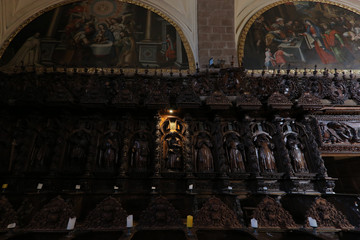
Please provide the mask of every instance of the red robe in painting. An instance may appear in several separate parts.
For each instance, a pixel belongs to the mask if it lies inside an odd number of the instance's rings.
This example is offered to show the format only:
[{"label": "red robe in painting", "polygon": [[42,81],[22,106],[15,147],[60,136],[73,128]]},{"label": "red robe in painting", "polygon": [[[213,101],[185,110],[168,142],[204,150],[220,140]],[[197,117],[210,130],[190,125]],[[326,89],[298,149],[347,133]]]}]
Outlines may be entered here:
[{"label": "red robe in painting", "polygon": [[[337,62],[335,57],[330,53],[324,50],[319,44],[318,40],[316,38],[314,43],[315,49],[322,62],[322,63],[327,64],[335,63]],[[311,25],[312,26],[308,26],[308,33],[310,33],[313,37],[314,33],[319,38],[321,38],[321,36],[318,31],[316,31],[315,27]],[[326,46],[322,46],[325,47],[326,49]]]}]

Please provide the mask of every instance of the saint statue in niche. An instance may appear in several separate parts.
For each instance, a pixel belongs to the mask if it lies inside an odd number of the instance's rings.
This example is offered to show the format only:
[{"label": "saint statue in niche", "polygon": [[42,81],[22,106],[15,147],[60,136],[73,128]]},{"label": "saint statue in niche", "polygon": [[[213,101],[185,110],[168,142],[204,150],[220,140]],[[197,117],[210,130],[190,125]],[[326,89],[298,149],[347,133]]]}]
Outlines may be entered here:
[{"label": "saint statue in niche", "polygon": [[195,155],[197,170],[199,172],[211,172],[214,170],[213,155],[211,149],[213,146],[209,137],[206,133],[200,133],[197,138],[196,145],[196,150]]},{"label": "saint statue in niche", "polygon": [[169,170],[181,170],[182,168],[182,142],[180,138],[180,137],[175,134],[170,134],[166,139],[166,145],[167,149],[166,154],[166,160],[167,160],[166,164],[166,168]]},{"label": "saint statue in niche", "polygon": [[275,172],[276,170],[276,164],[275,159],[273,154],[274,144],[271,143],[270,138],[267,134],[263,133],[259,135],[254,139],[254,140],[256,148],[256,152],[261,172]]},{"label": "saint statue in niche", "polygon": [[51,154],[56,145],[55,140],[56,142],[56,136],[51,134],[50,132],[45,132],[37,135],[33,143],[33,145],[30,152],[29,158],[29,167],[33,169],[41,169],[49,166],[49,161],[51,157]]},{"label": "saint statue in niche", "polygon": [[109,132],[105,137],[102,144],[98,163],[100,168],[105,168],[107,169],[112,168],[117,164],[118,164],[119,159],[120,145],[120,140],[118,134],[113,132]]},{"label": "saint statue in niche", "polygon": [[85,164],[88,152],[88,147],[90,143],[89,136],[86,132],[82,131],[79,131],[74,133],[71,137],[69,141],[69,158],[68,167],[76,167],[81,168]]},{"label": "saint statue in niche", "polygon": [[246,172],[243,156],[244,147],[237,136],[234,133],[232,134],[226,138],[225,143],[225,148],[227,152],[227,155],[228,163],[232,172]]},{"label": "saint statue in niche", "polygon": [[288,135],[285,139],[286,143],[286,147],[287,147],[294,171],[298,173],[299,172],[308,172],[308,169],[306,161],[304,155],[303,151],[304,147],[300,142],[298,138],[295,133],[293,133]]},{"label": "saint statue in niche", "polygon": [[131,157],[131,161],[130,165],[136,169],[138,170],[142,170],[147,169],[148,164],[150,155],[150,151],[149,144],[144,133],[140,132],[134,141],[134,142],[131,152],[132,150]]}]

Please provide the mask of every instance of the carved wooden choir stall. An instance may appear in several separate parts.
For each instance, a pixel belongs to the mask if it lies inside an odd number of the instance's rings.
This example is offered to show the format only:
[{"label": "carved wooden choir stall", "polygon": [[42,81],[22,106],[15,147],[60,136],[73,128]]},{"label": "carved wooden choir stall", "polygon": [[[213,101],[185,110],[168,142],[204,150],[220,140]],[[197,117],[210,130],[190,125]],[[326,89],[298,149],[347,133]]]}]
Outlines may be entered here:
[{"label": "carved wooden choir stall", "polygon": [[[0,72],[0,102],[1,106],[0,131],[0,181],[2,188],[0,203],[0,239],[220,239],[316,239],[359,239],[359,199],[354,195],[335,194],[334,190],[336,179],[328,175],[321,153],[348,153],[360,149],[359,133],[360,121],[349,112],[360,103],[359,80],[352,76],[314,72],[246,74],[244,68],[231,68],[190,74],[183,72],[153,73],[121,70],[119,74],[101,71],[79,73],[78,69],[50,70],[45,68],[40,71],[21,72],[9,75]],[[317,228],[309,225],[308,216],[316,220]],[[186,226],[186,215],[193,215],[193,221]],[[76,218],[75,227],[70,224]]]}]

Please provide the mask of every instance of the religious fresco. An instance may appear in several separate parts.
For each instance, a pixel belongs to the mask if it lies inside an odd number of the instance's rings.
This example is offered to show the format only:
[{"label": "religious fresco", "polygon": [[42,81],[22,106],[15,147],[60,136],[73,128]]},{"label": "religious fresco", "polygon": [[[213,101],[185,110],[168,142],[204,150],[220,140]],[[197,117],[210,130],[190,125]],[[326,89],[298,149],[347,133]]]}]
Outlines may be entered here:
[{"label": "religious fresco", "polygon": [[[246,69],[263,69],[267,70],[276,69],[314,68],[316,64],[317,68],[336,69],[360,69],[360,16],[354,12],[341,7],[330,4],[313,1],[292,1],[275,6],[255,17],[247,24],[251,24],[245,39],[244,46],[240,46],[240,57]],[[244,37],[243,33],[239,38]]]},{"label": "religious fresco", "polygon": [[22,29],[10,43],[0,60],[0,71],[11,71],[17,68],[30,66],[41,67],[70,67],[135,68],[180,68],[185,69],[189,67],[187,55],[181,37],[182,36],[170,22],[152,11],[134,4],[112,0],[85,0],[63,5],[43,14],[35,19]]}]

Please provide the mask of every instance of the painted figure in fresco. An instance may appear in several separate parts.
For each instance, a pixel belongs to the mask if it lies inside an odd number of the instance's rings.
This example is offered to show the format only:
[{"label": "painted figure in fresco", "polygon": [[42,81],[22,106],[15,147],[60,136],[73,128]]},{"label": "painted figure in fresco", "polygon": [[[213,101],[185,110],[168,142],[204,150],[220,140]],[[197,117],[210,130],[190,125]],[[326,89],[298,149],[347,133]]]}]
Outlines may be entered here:
[{"label": "painted figure in fresco", "polygon": [[35,66],[40,65],[40,58],[41,54],[40,43],[40,33],[38,32],[32,36],[28,38],[20,48],[12,59],[4,66],[0,68],[0,70],[9,68],[13,67],[24,66]]},{"label": "painted figure in fresco", "polygon": [[98,24],[98,29],[95,36],[94,41],[96,43],[101,43],[114,42],[114,37],[111,31],[110,31],[105,23],[102,23]]},{"label": "painted figure in fresco", "polygon": [[307,38],[307,42],[311,45],[309,46],[314,47],[319,57],[323,64],[327,64],[336,63],[336,59],[327,47],[327,46],[323,40],[322,34],[320,28],[313,23],[312,21],[308,19],[304,21],[306,26],[306,31],[303,35]]},{"label": "painted figure in fresco", "polygon": [[290,134],[285,138],[286,142],[286,146],[289,152],[289,154],[292,164],[294,171],[298,173],[301,172],[308,172],[308,168],[307,165],[303,151],[304,147],[300,142],[298,138],[295,134]]},{"label": "painted figure in fresco", "polygon": [[354,60],[354,56],[351,53],[346,46],[344,41],[339,33],[335,30],[333,25],[329,25],[333,27],[330,29],[328,24],[326,23],[322,23],[321,25],[324,31],[323,35],[323,39],[326,45],[330,48],[336,59],[339,63],[343,63],[345,64],[350,63]]},{"label": "painted figure in fresco", "polygon": [[181,170],[182,168],[182,148],[181,139],[177,136],[173,134],[168,138],[166,139],[167,149],[166,160],[167,158],[166,167],[169,170]]},{"label": "painted figure in fresco", "polygon": [[270,48],[266,48],[265,55],[265,60],[264,64],[267,70],[271,67],[271,68],[275,66],[276,66],[275,58],[272,55]]},{"label": "painted figure in fresco", "polygon": [[117,64],[117,66],[124,67],[131,66],[135,64],[136,62],[136,47],[134,38],[127,33],[126,31],[122,31],[121,33],[120,31],[120,38],[117,42],[116,47],[120,49],[120,53],[118,57],[119,58]]},{"label": "painted figure in fresco", "polygon": [[273,154],[274,144],[271,143],[269,137],[265,134],[262,134],[258,135],[255,141],[256,151],[257,157],[258,159],[261,172],[275,172],[276,170],[276,166],[275,159]]},{"label": "painted figure in fresco", "polygon": [[212,153],[211,149],[213,146],[209,137],[206,133],[200,133],[197,138],[196,147],[196,153],[195,155],[197,167],[197,171],[200,172],[209,172],[214,170],[213,156]]},{"label": "painted figure in fresco", "polygon": [[166,61],[171,62],[171,61],[175,61],[176,57],[176,51],[174,43],[170,36],[170,34],[167,34],[166,36],[166,40],[167,48],[165,53]]},{"label": "painted figure in fresco", "polygon": [[[264,21],[264,17],[265,16],[261,15],[255,21],[252,27],[254,32],[254,39],[256,43],[256,48],[258,51],[265,49],[265,44],[264,37],[266,34],[270,29],[266,24]],[[259,53],[261,52],[257,52]]]},{"label": "painted figure in fresco", "polygon": [[148,142],[144,134],[140,133],[138,138],[134,140],[134,144],[132,148],[131,161],[131,166],[136,168],[138,170],[147,168],[149,160],[150,150]]},{"label": "painted figure in fresco", "polygon": [[241,143],[238,137],[234,134],[231,135],[231,136],[226,139],[226,144],[227,156],[230,168],[232,172],[245,172],[245,166],[243,157],[242,152],[243,154],[244,147]]},{"label": "painted figure in fresco", "polygon": [[276,23],[275,23],[271,25],[271,30],[265,35],[265,39],[266,47],[272,49],[270,50],[274,51],[277,49],[278,45],[282,43],[287,43],[291,41],[287,38],[287,37],[284,31],[280,25]]},{"label": "painted figure in fresco", "polygon": [[118,137],[116,133],[111,132],[107,135],[103,141],[99,159],[99,166],[107,169],[112,168],[118,163],[118,159],[120,150],[120,145]]},{"label": "painted figure in fresco", "polygon": [[278,48],[278,49],[274,54],[275,61],[277,66],[279,66],[280,70],[286,63],[285,55],[287,57],[289,57],[293,56],[293,54],[290,54],[284,51],[283,48],[279,47]]}]

